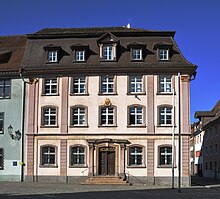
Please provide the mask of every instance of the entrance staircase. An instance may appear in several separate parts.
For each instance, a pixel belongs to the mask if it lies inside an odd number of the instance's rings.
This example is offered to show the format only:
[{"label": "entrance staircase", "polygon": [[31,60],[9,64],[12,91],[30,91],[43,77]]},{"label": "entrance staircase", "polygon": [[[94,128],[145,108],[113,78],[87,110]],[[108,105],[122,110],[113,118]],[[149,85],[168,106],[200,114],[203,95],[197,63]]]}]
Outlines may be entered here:
[{"label": "entrance staircase", "polygon": [[108,185],[131,185],[128,181],[124,180],[120,177],[112,176],[95,176],[91,177],[82,182],[81,183],[81,184],[88,185],[93,185],[91,184],[95,185],[97,184]]}]

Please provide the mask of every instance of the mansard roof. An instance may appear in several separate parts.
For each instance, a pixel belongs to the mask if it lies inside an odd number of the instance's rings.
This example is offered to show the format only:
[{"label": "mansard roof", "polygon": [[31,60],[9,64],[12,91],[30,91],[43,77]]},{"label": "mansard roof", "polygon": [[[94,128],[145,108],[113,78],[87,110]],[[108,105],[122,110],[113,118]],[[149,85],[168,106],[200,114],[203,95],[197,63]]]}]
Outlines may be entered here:
[{"label": "mansard roof", "polygon": [[25,35],[16,35],[14,36],[1,36],[0,39],[0,76],[5,77],[18,76],[21,68],[25,49],[26,41],[27,40]]},{"label": "mansard roof", "polygon": [[[183,55],[174,39],[175,31],[161,31],[147,30],[139,28],[115,27],[99,27],[95,28],[54,28],[44,29],[32,34],[27,35],[28,39],[24,58],[23,67],[26,72],[26,75],[31,75],[42,76],[50,74],[51,75],[59,75],[88,74],[92,75],[109,74],[129,74],[133,73],[150,74],[160,74],[162,73],[175,74],[179,73],[192,75],[196,70],[197,66],[189,62]],[[100,49],[99,42],[108,42],[111,41],[117,44],[116,60],[109,62],[104,62],[100,60]],[[55,64],[45,62],[45,54],[44,47],[49,45],[60,46],[66,54]],[[88,46],[88,50],[86,53],[87,59],[82,63],[74,62],[73,49],[77,48],[77,44],[83,44],[83,46]],[[169,45],[170,51],[170,61],[158,61],[158,53],[154,46]],[[132,45],[141,45],[143,49],[143,59],[139,62],[132,62],[130,47]]]}]

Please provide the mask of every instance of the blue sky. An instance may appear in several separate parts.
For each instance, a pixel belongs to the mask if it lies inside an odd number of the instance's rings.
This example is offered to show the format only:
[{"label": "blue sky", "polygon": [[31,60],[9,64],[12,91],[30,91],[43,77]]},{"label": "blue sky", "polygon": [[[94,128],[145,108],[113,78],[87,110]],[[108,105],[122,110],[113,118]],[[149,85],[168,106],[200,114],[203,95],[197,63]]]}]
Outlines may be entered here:
[{"label": "blue sky", "polygon": [[11,35],[33,33],[41,29],[52,27],[56,28],[77,27],[116,26],[124,26],[130,23],[132,28],[143,28],[153,30],[176,30],[175,39],[185,57],[191,62],[199,66],[196,80],[191,82],[191,122],[195,121],[193,117],[195,111],[200,110],[211,110],[216,103],[220,98],[220,66],[219,62],[220,52],[220,1],[218,0],[125,0],[111,0],[109,1],[99,0],[10,0],[1,0],[0,25],[0,35]]}]

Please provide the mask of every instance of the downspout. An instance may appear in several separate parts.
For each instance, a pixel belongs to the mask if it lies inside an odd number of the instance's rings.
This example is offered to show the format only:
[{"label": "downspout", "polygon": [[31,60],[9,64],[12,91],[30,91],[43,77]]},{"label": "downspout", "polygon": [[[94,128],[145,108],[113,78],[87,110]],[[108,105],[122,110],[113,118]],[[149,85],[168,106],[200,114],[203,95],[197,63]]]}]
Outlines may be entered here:
[{"label": "downspout", "polygon": [[24,147],[25,131],[24,129],[25,125],[25,107],[26,99],[25,101],[26,91],[26,82],[22,81],[23,82],[23,86],[22,101],[22,128],[21,132],[22,130],[21,145],[21,164],[20,162],[21,166],[21,182],[25,181],[24,180],[24,165],[25,167],[24,160]]}]

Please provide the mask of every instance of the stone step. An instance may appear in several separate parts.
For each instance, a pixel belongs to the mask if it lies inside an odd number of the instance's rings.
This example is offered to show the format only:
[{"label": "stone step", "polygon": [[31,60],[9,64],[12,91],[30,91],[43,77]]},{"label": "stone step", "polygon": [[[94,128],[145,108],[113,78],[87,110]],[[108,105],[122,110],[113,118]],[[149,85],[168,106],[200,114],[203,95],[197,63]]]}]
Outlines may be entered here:
[{"label": "stone step", "polygon": [[129,185],[131,184],[127,181],[122,179],[123,178],[112,176],[107,176],[109,177],[103,176],[93,176],[95,177],[91,177],[80,183],[83,184],[109,184],[124,185]]}]

